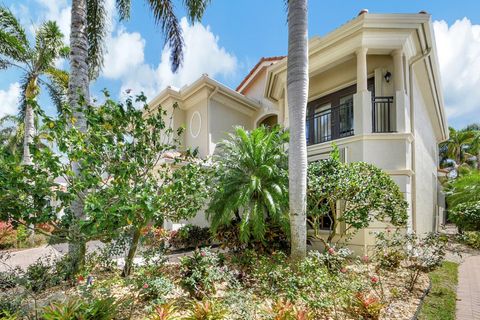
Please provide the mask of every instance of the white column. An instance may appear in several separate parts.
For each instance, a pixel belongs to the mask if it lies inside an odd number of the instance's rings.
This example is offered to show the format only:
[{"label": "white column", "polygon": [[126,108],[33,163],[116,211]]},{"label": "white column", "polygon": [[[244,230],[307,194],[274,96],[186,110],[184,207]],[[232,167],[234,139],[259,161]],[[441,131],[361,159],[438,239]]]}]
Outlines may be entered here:
[{"label": "white column", "polygon": [[394,68],[393,75],[394,85],[395,91],[404,91],[404,78],[403,71],[404,73],[403,64],[403,55],[401,50],[395,50],[392,55],[393,57]]},{"label": "white column", "polygon": [[356,51],[357,61],[357,93],[364,91],[367,91],[367,53],[368,49],[364,47],[360,48]]},{"label": "white column", "polygon": [[371,94],[367,88],[367,53],[368,49],[363,47],[356,50],[357,62],[357,92],[354,96],[354,134],[359,135],[372,133],[372,109]]},{"label": "white column", "polygon": [[394,67],[393,74],[394,85],[395,93],[395,98],[394,100],[395,106],[396,132],[410,132],[409,111],[409,104],[408,98],[405,92],[405,82],[403,60],[403,54],[402,50],[395,50],[392,54]]}]

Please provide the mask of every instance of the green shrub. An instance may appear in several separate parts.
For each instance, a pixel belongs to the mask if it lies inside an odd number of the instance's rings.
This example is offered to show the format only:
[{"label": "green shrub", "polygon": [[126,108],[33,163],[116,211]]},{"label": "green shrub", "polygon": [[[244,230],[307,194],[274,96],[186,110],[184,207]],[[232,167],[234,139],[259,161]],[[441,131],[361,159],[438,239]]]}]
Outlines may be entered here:
[{"label": "green shrub", "polygon": [[25,287],[32,291],[37,293],[43,291],[48,288],[52,287],[59,284],[63,279],[63,277],[55,272],[55,268],[52,265],[51,261],[44,259],[40,258],[32,264],[28,266],[22,278],[24,283]]},{"label": "green shrub", "polygon": [[21,317],[20,312],[22,309],[21,304],[22,306],[22,303],[21,298],[17,296],[18,297],[13,296],[10,294],[1,294],[0,297],[0,319],[16,319]]},{"label": "green shrub", "polygon": [[142,299],[154,302],[156,304],[162,304],[166,302],[165,297],[173,291],[175,287],[173,283],[167,278],[162,276],[158,276],[156,277],[148,278],[143,281],[143,285],[139,288],[141,291],[141,295]]},{"label": "green shrub", "polygon": [[407,238],[406,238],[404,233],[398,230],[393,232],[389,229],[385,232],[381,232],[376,234],[376,240],[373,254],[378,263],[381,268],[389,270],[395,270],[399,267],[401,263],[406,257],[406,253],[405,251]]},{"label": "green shrub", "polygon": [[449,211],[449,216],[451,220],[455,223],[460,230],[465,231],[480,231],[480,200],[475,202],[468,202],[459,204]]},{"label": "green shrub", "polygon": [[22,225],[19,225],[16,230],[16,240],[19,246],[25,243],[29,235],[28,231],[26,227]]},{"label": "green shrub", "polygon": [[192,256],[186,256],[181,259],[181,272],[182,278],[180,284],[192,296],[196,298],[202,298],[216,292],[215,283],[225,278],[225,270],[221,266],[221,260],[219,256],[208,249],[204,248],[202,249],[198,249],[193,252]]},{"label": "green shrub", "polygon": [[43,310],[43,319],[46,320],[89,320],[108,320],[115,319],[118,313],[118,309],[119,303],[112,297],[102,299],[95,299],[91,301],[83,301],[76,299],[72,299],[66,302],[55,302],[47,306]]},{"label": "green shrub", "polygon": [[458,239],[462,242],[475,249],[480,249],[480,231],[467,231],[460,234],[458,235]]}]

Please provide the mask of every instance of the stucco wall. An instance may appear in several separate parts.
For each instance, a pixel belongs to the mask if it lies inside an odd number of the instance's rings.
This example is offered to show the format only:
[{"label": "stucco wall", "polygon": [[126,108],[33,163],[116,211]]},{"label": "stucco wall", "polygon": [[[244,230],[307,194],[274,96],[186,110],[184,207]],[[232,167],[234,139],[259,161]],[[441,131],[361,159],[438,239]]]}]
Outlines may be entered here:
[{"label": "stucco wall", "polygon": [[417,233],[421,234],[426,232],[433,231],[435,221],[437,197],[437,143],[432,122],[428,112],[428,107],[420,86],[422,83],[421,78],[414,81],[413,92],[414,103],[413,103],[415,122],[414,134],[415,138],[415,192],[416,214],[415,225]]},{"label": "stucco wall", "polygon": [[[207,101],[203,100],[198,103],[185,111],[185,122],[186,126],[185,139],[185,146],[188,148],[198,148],[199,156],[203,158],[209,155],[208,136],[209,136],[208,125],[208,118]],[[191,126],[191,123],[194,124],[194,127]]]},{"label": "stucco wall", "polygon": [[227,137],[227,133],[233,132],[235,126],[241,126],[248,130],[252,129],[253,120],[250,116],[213,99],[211,99],[209,105],[209,132],[210,154],[214,154],[217,143],[218,143]]}]

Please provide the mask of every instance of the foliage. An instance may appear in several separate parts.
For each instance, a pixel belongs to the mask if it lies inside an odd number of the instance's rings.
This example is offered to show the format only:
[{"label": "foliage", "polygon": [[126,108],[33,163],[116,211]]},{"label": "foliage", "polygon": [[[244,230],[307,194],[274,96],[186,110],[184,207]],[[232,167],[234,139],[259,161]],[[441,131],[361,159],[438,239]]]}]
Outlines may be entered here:
[{"label": "foliage", "polygon": [[451,210],[449,212],[449,216],[452,222],[454,222],[461,231],[480,231],[480,200],[474,201],[460,204],[456,206]]},{"label": "foliage", "polygon": [[316,251],[312,252],[309,258],[311,259],[315,259],[317,263],[323,264],[327,267],[329,271],[334,272],[340,272],[346,265],[348,261],[347,259],[352,256],[353,252],[347,248],[339,248],[331,247],[328,249],[321,253]]},{"label": "foliage", "polygon": [[143,278],[143,285],[139,288],[141,291],[141,297],[146,301],[151,301],[157,304],[165,303],[165,297],[172,292],[174,288],[174,284],[167,278],[163,276],[157,276],[153,277]]},{"label": "foliage", "polygon": [[471,202],[480,201],[480,172],[473,172],[467,175],[463,175],[454,180],[450,181],[445,190],[447,195],[447,201],[449,208],[453,208],[459,204]]},{"label": "foliage", "polygon": [[432,281],[432,287],[425,299],[420,313],[418,319],[421,320],[450,320],[455,318],[456,304],[456,288],[458,281],[458,264],[451,262],[445,261],[440,268],[430,273],[431,283]]},{"label": "foliage", "polygon": [[393,232],[389,229],[385,232],[381,232],[376,234],[376,238],[374,250],[373,254],[379,265],[382,268],[393,271],[400,267],[401,262],[406,258],[405,247],[405,237],[404,233],[398,229]]},{"label": "foliage", "polygon": [[182,277],[180,283],[185,290],[193,297],[200,298],[214,294],[216,291],[215,283],[221,281],[225,276],[225,271],[221,266],[222,261],[217,254],[206,248],[194,250],[191,256],[186,256],[181,259],[181,271]]},{"label": "foliage", "polygon": [[356,294],[356,298],[355,303],[350,312],[352,312],[354,316],[360,316],[364,319],[368,319],[375,320],[379,319],[380,313],[384,306],[380,299],[376,297],[372,296],[367,296],[363,293],[360,292]]},{"label": "foliage", "polygon": [[307,320],[314,319],[312,313],[305,308],[298,307],[288,300],[279,299],[274,301],[266,308],[265,312],[266,316],[265,319],[272,320]]},{"label": "foliage", "polygon": [[462,242],[471,247],[475,249],[480,249],[480,231],[466,231],[459,234],[458,233],[457,239]]},{"label": "foliage", "polygon": [[180,318],[177,314],[177,309],[173,304],[169,303],[170,304],[164,304],[155,306],[154,311],[150,316],[148,319],[151,320],[179,320]]},{"label": "foliage", "polygon": [[469,130],[456,130],[450,126],[449,131],[449,140],[446,141],[440,144],[440,151],[441,163],[444,164],[449,159],[454,161],[456,166],[460,166],[465,163],[466,163],[468,154],[467,152],[469,144],[473,143],[474,136],[474,132]]},{"label": "foliage", "polygon": [[12,247],[15,246],[17,236],[15,231],[11,223],[3,221],[0,221],[0,249],[7,249]]},{"label": "foliage", "polygon": [[188,314],[184,319],[187,320],[220,320],[227,319],[229,312],[218,300],[210,299],[209,300],[193,301],[191,307]]},{"label": "foliage", "polygon": [[221,226],[230,225],[234,219],[240,222],[239,232],[241,242],[247,242],[252,239],[260,241],[264,239],[268,221],[277,225],[287,231],[288,221],[288,193],[287,156],[284,145],[288,140],[288,132],[282,130],[278,127],[271,129],[260,127],[249,132],[238,126],[234,134],[230,134],[228,140],[224,140],[218,147],[221,151],[214,157],[215,163],[215,176],[212,185],[215,186],[207,212],[207,216],[211,222],[212,231],[215,235]]},{"label": "foliage", "polygon": [[[99,106],[86,106],[80,110],[88,125],[86,132],[80,132],[73,124],[76,120],[71,109],[65,106],[62,116],[56,119],[43,115],[44,138],[56,146],[56,150],[48,148],[34,149],[34,160],[37,165],[26,168],[14,165],[7,159],[0,161],[1,202],[0,214],[18,223],[39,223],[57,220],[56,213],[63,209],[64,213],[62,220],[56,223],[55,237],[74,242],[83,242],[97,238],[108,240],[114,237],[126,227],[134,229],[125,271],[129,272],[139,239],[136,235],[150,222],[162,223],[164,219],[178,220],[192,217],[205,202],[207,180],[200,174],[203,170],[201,165],[194,162],[179,166],[182,161],[192,159],[190,151],[175,158],[171,164],[164,157],[179,145],[178,139],[184,128],[173,129],[165,119],[167,111],[160,108],[154,113],[147,104],[144,96],[138,96],[134,101],[145,104],[142,110],[135,109],[133,99],[127,98],[125,105],[109,100],[106,92],[107,101]],[[83,199],[84,220],[73,215],[72,202],[79,197]],[[68,184],[66,188],[57,182],[56,177],[62,177]],[[71,165],[78,162],[80,166],[76,169]],[[53,206],[51,199],[56,200]]]},{"label": "foliage", "polygon": [[262,240],[251,239],[246,243],[241,240],[240,221],[232,221],[231,225],[226,225],[219,227],[214,237],[220,242],[222,247],[235,251],[241,251],[247,248],[253,249],[259,252],[269,252],[282,251],[287,252],[291,246],[287,235],[284,229],[267,219],[265,232]]},{"label": "foliage", "polygon": [[21,319],[20,316],[22,308],[21,303],[22,303],[21,299],[17,296],[16,297],[12,297],[12,295],[8,294],[1,293],[0,296],[0,319],[5,320],[12,320]]},{"label": "foliage", "polygon": [[24,275],[23,276],[24,285],[29,289],[34,292],[39,292],[43,291],[48,288],[59,284],[62,279],[62,275],[56,273],[54,268],[52,268],[51,261],[47,260],[42,260],[40,257],[38,260],[28,266]]},{"label": "foliage", "polygon": [[208,227],[204,228],[191,224],[187,224],[176,231],[172,232],[172,236],[169,240],[169,244],[178,249],[183,248],[193,248],[210,245],[211,241],[211,235]]},{"label": "foliage", "polygon": [[362,162],[348,163],[341,163],[338,149],[335,145],[329,159],[310,163],[308,169],[307,205],[308,221],[315,231],[315,237],[319,238],[319,223],[321,218],[329,214],[334,217],[332,226],[327,241],[327,248],[335,237],[341,238],[350,232],[351,227],[356,230],[366,228],[373,221],[386,221],[396,226],[405,225],[407,217],[407,203],[399,188],[388,174],[373,165]]},{"label": "foliage", "polygon": [[55,302],[47,306],[43,310],[43,320],[61,320],[84,319],[107,320],[115,319],[118,311],[119,303],[112,297],[103,299],[95,299],[92,301],[82,301],[78,299],[72,299],[66,302]]},{"label": "foliage", "polygon": [[410,278],[407,287],[411,292],[417,283],[418,277],[421,272],[430,272],[441,266],[445,256],[447,240],[444,236],[434,233],[430,233],[421,237],[413,233],[406,235],[406,266],[410,271]]}]

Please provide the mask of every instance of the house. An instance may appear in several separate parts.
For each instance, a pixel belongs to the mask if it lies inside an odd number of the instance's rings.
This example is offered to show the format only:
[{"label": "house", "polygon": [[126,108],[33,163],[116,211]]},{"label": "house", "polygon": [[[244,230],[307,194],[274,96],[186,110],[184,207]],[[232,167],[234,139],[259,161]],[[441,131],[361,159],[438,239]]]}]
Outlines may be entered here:
[{"label": "house", "polygon": [[[374,164],[387,172],[399,186],[409,204],[408,229],[421,233],[437,230],[441,209],[438,205],[438,143],[448,139],[448,133],[434,36],[430,15],[424,12],[416,14],[371,14],[364,10],[355,18],[325,36],[312,38],[309,42],[309,98],[306,122],[309,162],[327,158],[333,141],[339,146],[343,160],[348,162],[363,161]],[[227,87],[205,75],[193,83],[179,90],[168,88],[161,92],[150,104],[169,108],[176,102],[180,111],[174,115],[174,125],[185,125],[187,129],[183,142],[185,147],[198,147],[200,155],[204,157],[214,154],[217,143],[236,125],[251,129],[263,124],[269,125],[278,124],[288,127],[289,123],[286,93],[287,57],[274,57],[261,59],[235,90]],[[380,222],[366,230],[362,230],[350,241],[357,252],[363,252],[373,241],[372,232],[385,227]],[[205,223],[202,217],[197,217],[196,223]],[[324,228],[330,227],[327,220]]]}]

